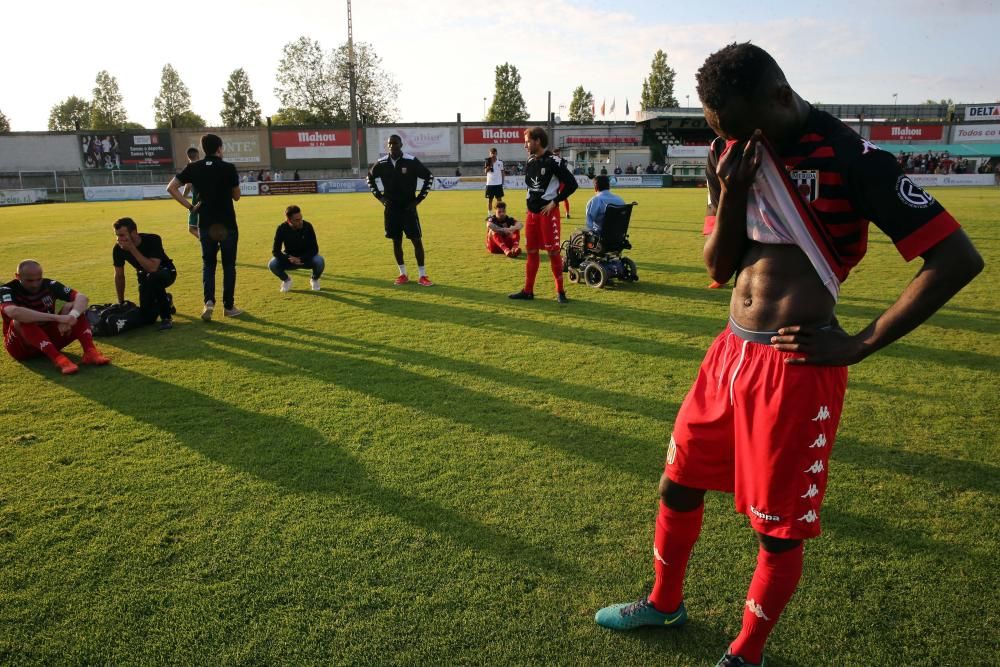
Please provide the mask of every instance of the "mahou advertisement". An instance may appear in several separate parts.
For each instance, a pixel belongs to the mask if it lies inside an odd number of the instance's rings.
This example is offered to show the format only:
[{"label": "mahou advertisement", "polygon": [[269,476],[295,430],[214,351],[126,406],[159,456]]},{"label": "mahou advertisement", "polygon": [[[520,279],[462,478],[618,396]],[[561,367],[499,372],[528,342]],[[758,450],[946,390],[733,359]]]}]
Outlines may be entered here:
[{"label": "mahou advertisement", "polygon": [[468,145],[475,144],[522,144],[524,141],[524,133],[529,128],[523,127],[467,127],[463,129],[463,142]]}]

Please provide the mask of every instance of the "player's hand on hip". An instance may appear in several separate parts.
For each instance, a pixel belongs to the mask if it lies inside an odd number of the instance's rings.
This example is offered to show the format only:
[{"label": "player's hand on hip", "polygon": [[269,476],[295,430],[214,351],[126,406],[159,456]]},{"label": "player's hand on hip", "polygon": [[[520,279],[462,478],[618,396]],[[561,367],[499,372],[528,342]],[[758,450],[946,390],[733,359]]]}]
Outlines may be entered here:
[{"label": "player's hand on hip", "polygon": [[851,336],[838,326],[831,328],[821,328],[796,325],[782,328],[770,339],[776,350],[798,354],[803,356],[785,359],[785,364],[794,365],[849,366],[864,359],[863,347],[855,337]]},{"label": "player's hand on hip", "polygon": [[731,190],[742,191],[748,190],[753,183],[758,168],[762,159],[764,149],[761,143],[762,135],[760,130],[756,130],[745,144],[739,143],[734,144],[722,157],[717,165],[716,172],[722,188],[727,191]]},{"label": "player's hand on hip", "polygon": [[548,215],[552,213],[552,211],[558,208],[558,204],[556,204],[553,200],[544,206],[540,212],[544,215]]}]

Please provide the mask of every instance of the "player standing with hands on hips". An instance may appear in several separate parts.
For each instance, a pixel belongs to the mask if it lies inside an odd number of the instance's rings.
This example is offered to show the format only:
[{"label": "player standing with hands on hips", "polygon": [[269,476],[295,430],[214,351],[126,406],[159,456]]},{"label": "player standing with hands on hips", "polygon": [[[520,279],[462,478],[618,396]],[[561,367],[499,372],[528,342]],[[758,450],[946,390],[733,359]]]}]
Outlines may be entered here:
[{"label": "player standing with hands on hips", "polygon": [[556,286],[558,303],[568,303],[563,284],[562,258],[560,254],[560,227],[559,202],[567,199],[579,188],[576,179],[569,171],[565,161],[548,150],[548,136],[544,129],[536,126],[525,131],[525,149],[529,155],[525,170],[525,180],[527,191],[527,213],[525,223],[525,245],[527,253],[525,286],[521,291],[508,295],[513,300],[530,300],[534,298],[534,283],[540,263],[539,250],[544,248],[549,256],[550,265]]},{"label": "player standing with hands on hips", "polygon": [[[416,208],[426,197],[433,183],[433,177],[429,171],[416,157],[402,152],[402,141],[399,135],[393,134],[387,140],[387,154],[379,158],[371,167],[368,173],[367,180],[371,192],[384,206],[384,219],[385,237],[392,240],[394,255],[400,272],[393,284],[400,285],[406,284],[409,280],[403,257],[402,239],[404,234],[412,241],[419,274],[418,284],[431,287],[434,283],[426,276],[424,250],[422,242],[422,232]],[[415,195],[417,178],[423,181],[419,194]]]},{"label": "player standing with hands on hips", "polygon": [[[660,501],[653,548],[655,585],[647,598],[598,610],[595,622],[610,629],[629,630],[642,626],[677,627],[684,624],[683,582],[689,557],[700,534],[706,489],[734,494],[736,511],[746,514],[759,542],[757,562],[744,605],[742,628],[717,665],[724,667],[762,665],[764,644],[797,587],[803,571],[804,540],[820,535],[822,503],[828,480],[828,465],[843,405],[849,367],[917,328],[983,270],[983,260],[957,222],[929,195],[902,173],[894,157],[858,136],[842,122],[806,102],[791,88],[774,58],[755,45],[734,43],[710,55],[697,74],[697,88],[709,126],[719,135],[711,147],[706,174],[709,195],[704,260],[711,278],[723,284],[736,274],[728,324],[710,348],[676,418],[659,487]],[[906,261],[921,257],[924,264],[891,306],[859,333],[850,335],[839,326],[834,313],[841,283],[865,254],[869,220],[887,234]],[[833,655],[816,661],[835,664]]]}]

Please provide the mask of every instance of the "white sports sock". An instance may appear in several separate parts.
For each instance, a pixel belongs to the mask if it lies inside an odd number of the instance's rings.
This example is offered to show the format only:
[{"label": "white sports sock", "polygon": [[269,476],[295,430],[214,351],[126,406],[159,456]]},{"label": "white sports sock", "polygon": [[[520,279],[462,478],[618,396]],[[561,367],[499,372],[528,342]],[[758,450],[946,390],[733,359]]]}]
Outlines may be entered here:
[{"label": "white sports sock", "polygon": [[405,265],[406,264],[399,264],[398,267],[400,275],[407,275],[407,271]]},{"label": "white sports sock", "polygon": [[418,271],[419,277],[426,277],[426,270],[424,266],[418,266]]}]

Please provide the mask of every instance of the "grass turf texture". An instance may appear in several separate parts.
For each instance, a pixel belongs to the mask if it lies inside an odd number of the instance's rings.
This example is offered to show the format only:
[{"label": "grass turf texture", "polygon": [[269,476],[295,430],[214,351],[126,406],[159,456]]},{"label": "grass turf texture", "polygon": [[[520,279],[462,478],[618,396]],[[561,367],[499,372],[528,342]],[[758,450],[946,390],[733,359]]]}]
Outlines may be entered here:
[{"label": "grass turf texture", "polygon": [[[523,279],[524,261],[484,254],[481,193],[434,193],[421,208],[432,288],[390,285],[396,273],[378,204],[366,195],[246,198],[239,202],[240,240],[237,303],[247,316],[201,323],[199,246],[185,231],[186,214],[172,201],[49,205],[0,209],[0,268],[9,272],[24,256],[41,259],[47,274],[87,293],[95,303],[113,300],[111,221],[130,214],[144,231],[159,233],[179,270],[174,331],[141,330],[99,343],[114,365],[63,379],[46,360],[0,363],[0,663],[30,663],[713,664],[737,632],[757,549],[745,518],[732,512],[732,497],[710,493],[703,534],[690,563],[686,600],[693,620],[683,630],[612,634],[591,620],[598,607],[637,598],[651,582],[656,489],[671,423],[707,346],[725,322],[729,290],[708,290],[700,253],[704,190],[623,191],[638,202],[630,230],[641,281],[609,291],[568,284],[569,306],[555,304],[548,265],[542,264],[534,303],[507,300]],[[998,544],[998,301],[1000,190],[944,189],[934,192],[963,224],[988,262],[984,274],[919,331],[853,368],[823,516],[825,535],[807,544],[805,578],[770,641],[768,664],[987,664],[1000,640],[996,580]],[[888,306],[915,272],[874,227],[869,255],[846,282],[838,312],[844,327],[855,332]],[[297,272],[288,295],[265,267],[275,226],[294,200],[316,227],[328,268],[322,293],[309,293],[307,273]],[[587,197],[580,193],[564,233],[577,226]],[[512,215],[523,217],[521,198],[512,195]],[[415,276],[412,248],[406,242],[407,265]]]}]

